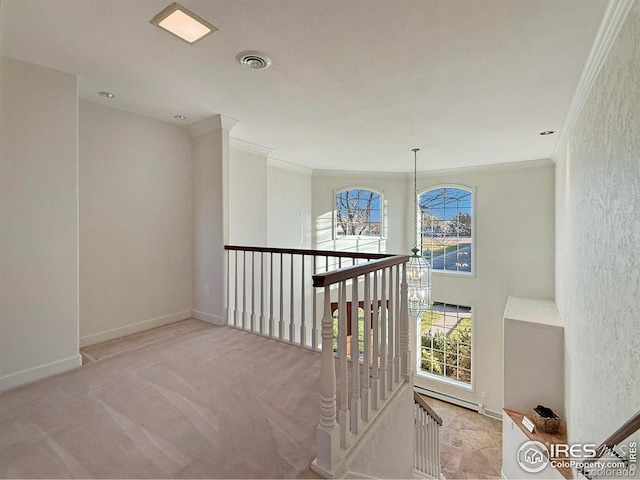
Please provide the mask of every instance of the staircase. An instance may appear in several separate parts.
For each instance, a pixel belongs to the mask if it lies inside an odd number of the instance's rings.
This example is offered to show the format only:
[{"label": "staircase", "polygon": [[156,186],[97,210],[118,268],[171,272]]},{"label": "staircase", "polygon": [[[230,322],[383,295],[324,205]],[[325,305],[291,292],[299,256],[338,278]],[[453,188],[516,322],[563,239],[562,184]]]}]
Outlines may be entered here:
[{"label": "staircase", "polygon": [[409,337],[415,338],[415,331],[410,332],[405,265],[409,257],[362,253],[232,246],[226,246],[226,313],[229,326],[319,352],[321,356],[318,390],[320,401],[320,415],[316,432],[316,456],[311,465],[312,470],[326,478],[341,478],[345,476],[410,478],[414,475],[414,467],[423,474],[439,478],[439,455],[437,439],[437,424],[428,419],[439,418],[428,407],[415,410],[413,392],[413,364]]}]

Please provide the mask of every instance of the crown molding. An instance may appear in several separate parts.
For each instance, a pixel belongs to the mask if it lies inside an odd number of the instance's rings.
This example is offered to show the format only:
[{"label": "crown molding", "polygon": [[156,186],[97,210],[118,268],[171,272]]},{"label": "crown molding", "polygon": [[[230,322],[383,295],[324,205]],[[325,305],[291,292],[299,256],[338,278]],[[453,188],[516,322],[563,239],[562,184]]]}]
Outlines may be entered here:
[{"label": "crown molding", "polygon": [[242,150],[248,152],[253,153],[267,157],[273,152],[273,149],[271,148],[256,144],[234,137],[230,137],[229,141],[230,143],[230,147],[235,149]]},{"label": "crown molding", "polygon": [[314,171],[313,169],[294,164],[273,158],[267,158],[267,165],[273,167],[292,171],[305,174],[311,175]]},{"label": "crown molding", "polygon": [[[535,168],[554,166],[554,162],[550,159],[535,159],[533,160],[528,160],[482,165],[417,171],[417,177],[423,177],[453,174],[464,174],[489,172]],[[348,177],[361,176],[393,178],[413,178],[413,172],[386,172],[366,171],[326,170],[313,170],[313,176],[339,176]]]},{"label": "crown molding", "polygon": [[220,116],[221,127],[229,130],[233,128],[239,121],[239,120],[227,116],[221,115]]},{"label": "crown molding", "polygon": [[596,35],[594,42],[584,67],[566,117],[562,127],[560,136],[551,157],[554,161],[560,153],[573,129],[588,96],[604,64],[622,26],[635,0],[610,0]]},{"label": "crown molding", "polygon": [[227,129],[229,130],[238,123],[238,120],[220,114],[198,121],[185,127],[192,137],[198,136],[208,132],[220,129]]},{"label": "crown molding", "polygon": [[[417,172],[417,177],[423,177],[453,174],[466,174],[490,172],[516,170],[554,166],[554,162],[549,158],[547,159],[540,159],[519,161],[499,163],[474,166],[439,169]],[[406,174],[412,176],[413,172]]]},{"label": "crown molding", "polygon": [[[338,176],[347,177],[360,176],[395,178],[404,178],[410,173],[400,172],[367,171],[349,170],[341,170],[319,169],[313,169],[313,175],[321,177],[324,176]],[[410,175],[414,175],[412,171]]]}]

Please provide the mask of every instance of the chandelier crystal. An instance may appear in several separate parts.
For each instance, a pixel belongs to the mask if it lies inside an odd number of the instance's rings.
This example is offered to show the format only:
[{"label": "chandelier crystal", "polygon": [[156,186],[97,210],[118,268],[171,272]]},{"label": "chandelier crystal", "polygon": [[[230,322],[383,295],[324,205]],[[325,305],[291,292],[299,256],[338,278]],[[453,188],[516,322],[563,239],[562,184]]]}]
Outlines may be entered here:
[{"label": "chandelier crystal", "polygon": [[414,247],[406,267],[408,306],[410,314],[419,317],[432,306],[431,295],[431,267],[428,261],[421,255],[419,255],[417,226],[418,220],[417,189],[417,153],[419,149],[415,148],[411,150],[414,152]]}]

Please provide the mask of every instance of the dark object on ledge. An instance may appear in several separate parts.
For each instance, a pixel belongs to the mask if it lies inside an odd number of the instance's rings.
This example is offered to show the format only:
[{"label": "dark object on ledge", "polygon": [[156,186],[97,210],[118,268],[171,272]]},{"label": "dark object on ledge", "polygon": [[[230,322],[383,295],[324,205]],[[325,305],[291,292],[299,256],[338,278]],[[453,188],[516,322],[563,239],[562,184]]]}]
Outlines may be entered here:
[{"label": "dark object on ledge", "polygon": [[560,426],[561,418],[549,408],[539,405],[532,409],[533,420],[536,426],[541,432],[552,434],[557,432]]}]

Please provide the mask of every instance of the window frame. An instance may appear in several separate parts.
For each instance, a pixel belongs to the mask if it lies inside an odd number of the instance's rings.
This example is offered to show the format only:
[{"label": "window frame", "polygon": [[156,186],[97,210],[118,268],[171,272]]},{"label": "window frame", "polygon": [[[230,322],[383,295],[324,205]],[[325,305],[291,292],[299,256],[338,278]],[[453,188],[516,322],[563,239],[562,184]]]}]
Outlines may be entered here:
[{"label": "window frame", "polygon": [[467,186],[461,184],[445,183],[441,184],[432,185],[422,189],[418,192],[416,201],[418,206],[417,218],[415,220],[417,227],[418,238],[416,240],[418,245],[422,248],[422,227],[421,220],[422,218],[420,206],[420,197],[426,193],[435,190],[447,188],[463,190],[471,193],[471,255],[470,272],[439,269],[431,269],[432,274],[439,275],[444,275],[459,276],[463,278],[475,278],[476,274],[476,250],[475,246],[476,228],[476,187]]},{"label": "window frame", "polygon": [[[370,187],[357,185],[353,185],[333,190],[333,207],[332,236],[333,240],[348,239],[377,239],[386,240],[387,212],[387,202],[383,191]],[[362,190],[379,195],[380,199],[380,235],[338,235],[337,232],[338,225],[337,204],[337,196],[341,193],[353,190]]]},{"label": "window frame", "polygon": [[[475,392],[476,353],[477,349],[476,336],[476,307],[475,303],[463,302],[468,304],[464,305],[459,302],[435,301],[433,303],[441,303],[445,305],[470,308],[471,328],[471,380],[468,384],[464,382],[435,374],[425,371],[421,368],[422,352],[422,333],[419,327],[416,341],[416,348],[415,375],[422,379],[432,381],[440,384],[453,387],[470,392]],[[418,323],[422,320],[417,319]]]}]

